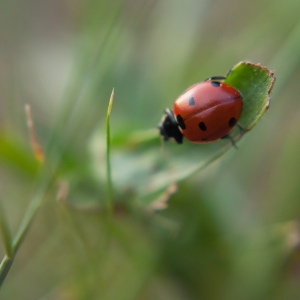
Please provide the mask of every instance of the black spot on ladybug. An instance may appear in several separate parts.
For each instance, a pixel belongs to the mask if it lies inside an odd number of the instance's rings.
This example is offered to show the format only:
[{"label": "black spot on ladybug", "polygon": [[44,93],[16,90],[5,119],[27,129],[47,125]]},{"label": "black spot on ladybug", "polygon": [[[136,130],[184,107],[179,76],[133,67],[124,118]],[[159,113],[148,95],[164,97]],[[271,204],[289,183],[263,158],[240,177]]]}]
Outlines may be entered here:
[{"label": "black spot on ladybug", "polygon": [[191,97],[189,100],[189,105],[191,106],[195,105],[195,101],[194,97]]},{"label": "black spot on ladybug", "polygon": [[205,138],[200,139],[203,141],[207,141],[209,139]]},{"label": "black spot on ladybug", "polygon": [[184,130],[185,128],[186,130],[186,126],[183,119],[181,115],[177,115],[176,117],[179,127]]},{"label": "black spot on ladybug", "polygon": [[206,131],[207,130],[206,126],[204,122],[200,122],[198,125],[199,127],[202,131]]},{"label": "black spot on ladybug", "polygon": [[211,85],[215,87],[218,87],[222,84],[220,82],[216,81],[211,81]]},{"label": "black spot on ladybug", "polygon": [[228,125],[229,123],[229,127],[234,127],[236,125],[237,121],[233,116],[229,121]]}]

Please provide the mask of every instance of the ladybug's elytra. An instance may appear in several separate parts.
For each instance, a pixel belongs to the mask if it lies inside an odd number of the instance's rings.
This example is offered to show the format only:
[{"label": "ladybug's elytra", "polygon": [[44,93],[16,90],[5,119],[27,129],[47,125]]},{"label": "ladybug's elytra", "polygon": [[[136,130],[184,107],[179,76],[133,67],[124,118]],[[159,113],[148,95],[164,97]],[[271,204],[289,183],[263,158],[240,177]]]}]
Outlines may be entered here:
[{"label": "ladybug's elytra", "polygon": [[243,103],[243,98],[240,92],[231,86],[222,82],[226,77],[212,77],[203,82],[197,83],[189,88],[177,98],[173,105],[173,111],[167,108],[159,127],[160,133],[164,140],[174,139],[177,143],[182,144],[183,137],[194,143],[202,144],[212,142],[222,138],[228,137],[229,133],[233,130],[239,119],[242,111]]}]

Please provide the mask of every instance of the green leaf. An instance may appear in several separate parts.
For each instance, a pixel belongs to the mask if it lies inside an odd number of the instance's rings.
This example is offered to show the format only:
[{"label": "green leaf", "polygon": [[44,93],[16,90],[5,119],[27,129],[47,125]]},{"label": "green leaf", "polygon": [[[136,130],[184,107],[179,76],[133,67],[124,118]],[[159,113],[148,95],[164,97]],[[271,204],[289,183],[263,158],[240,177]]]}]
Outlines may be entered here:
[{"label": "green leaf", "polygon": [[[222,140],[209,144],[199,145],[191,143],[185,140],[182,146],[169,142],[161,144],[159,136],[158,130],[148,131],[144,135],[137,131],[120,139],[118,133],[112,135],[118,137],[112,141],[111,162],[112,174],[112,178],[116,192],[120,195],[121,200],[127,201],[126,194],[133,198],[143,206],[148,205],[161,198],[167,200],[162,195],[167,194],[168,189],[175,184],[189,177],[198,172],[217,160],[234,147],[229,139]],[[241,62],[232,68],[229,73],[226,82],[239,90],[243,96],[243,111],[239,122],[245,131],[242,135],[237,127],[231,135],[236,141],[245,135],[243,134],[253,128],[266,112],[269,106],[270,98],[270,94],[275,82],[275,74],[266,68],[259,65],[246,62]],[[104,155],[102,146],[104,137],[97,133],[93,141],[92,146],[95,159],[100,155]],[[95,177],[105,179],[98,162],[98,163],[94,161]]]},{"label": "green leaf", "polygon": [[258,64],[254,64],[249,62],[241,62],[231,69],[225,81],[228,84],[239,90],[243,96],[243,111],[239,122],[245,130],[249,130],[254,127],[259,120],[263,117],[270,105],[270,95],[276,80],[274,72]]}]

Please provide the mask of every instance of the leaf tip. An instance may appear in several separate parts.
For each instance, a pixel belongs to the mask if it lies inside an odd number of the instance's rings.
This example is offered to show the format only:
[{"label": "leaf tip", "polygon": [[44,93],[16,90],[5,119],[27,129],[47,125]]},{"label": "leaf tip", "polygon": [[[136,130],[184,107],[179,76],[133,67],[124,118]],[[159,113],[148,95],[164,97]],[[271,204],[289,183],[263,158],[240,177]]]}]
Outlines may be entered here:
[{"label": "leaf tip", "polygon": [[111,94],[108,107],[108,115],[110,115],[114,99],[114,89],[113,87]]}]

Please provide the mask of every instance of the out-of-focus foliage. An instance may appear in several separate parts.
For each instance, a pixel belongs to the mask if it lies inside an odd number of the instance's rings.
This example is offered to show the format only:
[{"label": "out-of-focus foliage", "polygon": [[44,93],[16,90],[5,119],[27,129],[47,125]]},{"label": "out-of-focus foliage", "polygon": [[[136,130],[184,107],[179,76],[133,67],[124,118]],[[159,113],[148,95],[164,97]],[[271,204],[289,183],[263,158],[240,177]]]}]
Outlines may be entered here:
[{"label": "out-of-focus foliage", "polygon": [[[299,1],[233,1],[180,0],[110,1],[106,0],[46,1],[5,1],[0,2],[0,66],[0,173],[1,209],[14,235],[32,198],[42,181],[38,166],[31,155],[24,110],[26,102],[31,105],[37,133],[50,163],[48,167],[69,191],[61,202],[54,201],[59,187],[55,185],[49,192],[19,252],[1,291],[1,299],[257,299],[299,299],[299,240],[298,221],[300,210],[299,172],[300,168],[299,148],[300,106],[298,99],[299,55],[300,44]],[[118,179],[119,171],[131,176],[131,168],[142,170],[151,158],[141,160],[135,155],[118,168],[118,151],[130,151],[121,147],[123,141],[156,127],[164,109],[187,87],[210,76],[226,74],[229,68],[243,60],[258,62],[276,72],[277,80],[273,93],[269,111],[253,130],[222,160],[179,184],[177,191],[169,200],[167,209],[153,214],[140,211],[130,186],[125,186],[124,192],[116,194],[117,199],[127,199],[116,210],[113,223],[108,221],[103,212],[94,209],[95,200],[103,201],[106,188],[101,176],[105,169],[105,157],[99,154],[97,165],[89,165],[95,134],[104,135],[107,106],[111,90],[115,87],[115,98],[111,118],[112,147],[116,154],[112,156],[113,178]],[[157,160],[166,164],[169,149],[180,154],[180,158],[190,160],[189,147],[168,144],[163,152],[157,142]],[[86,209],[76,211],[78,203],[86,202]],[[199,146],[199,152],[209,152],[209,146]]]}]

